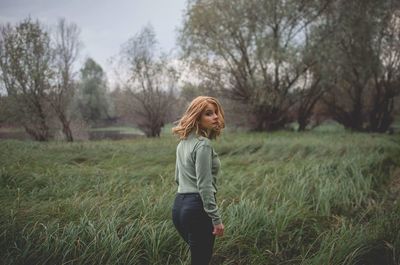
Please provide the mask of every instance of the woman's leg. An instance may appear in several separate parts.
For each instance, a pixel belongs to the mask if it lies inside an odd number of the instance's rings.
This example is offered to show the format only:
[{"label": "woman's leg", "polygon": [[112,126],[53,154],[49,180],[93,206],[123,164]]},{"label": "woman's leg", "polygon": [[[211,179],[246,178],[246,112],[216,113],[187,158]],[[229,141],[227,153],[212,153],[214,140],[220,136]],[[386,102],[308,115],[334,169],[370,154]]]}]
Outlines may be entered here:
[{"label": "woman's leg", "polygon": [[212,233],[213,229],[211,218],[206,213],[203,208],[203,204],[199,194],[193,194],[189,195],[181,194],[176,197],[173,209],[173,221],[176,228],[181,236],[190,247],[191,255],[192,265],[208,265],[211,259],[215,237]]},{"label": "woman's leg", "polygon": [[190,247],[191,255],[191,265],[208,265],[210,261],[212,256],[213,248],[215,237],[212,233],[213,229],[211,218],[203,210],[194,221],[194,225],[189,228],[188,237],[188,243]]},{"label": "woman's leg", "polygon": [[172,217],[173,223],[176,229],[180,235],[188,245],[188,235],[187,231],[185,231],[183,226],[182,225],[182,219],[181,217],[182,213],[182,209],[184,205],[183,202],[184,197],[183,196],[178,194],[175,199],[174,202],[172,212]]}]

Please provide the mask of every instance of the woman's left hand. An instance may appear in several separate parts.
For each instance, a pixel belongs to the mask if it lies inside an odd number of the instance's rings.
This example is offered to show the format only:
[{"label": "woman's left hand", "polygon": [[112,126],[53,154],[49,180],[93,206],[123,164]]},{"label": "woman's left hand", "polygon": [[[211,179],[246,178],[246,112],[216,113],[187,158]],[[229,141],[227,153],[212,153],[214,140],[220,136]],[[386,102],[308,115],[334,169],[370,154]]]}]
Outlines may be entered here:
[{"label": "woman's left hand", "polygon": [[224,230],[224,226],[222,223],[214,226],[213,234],[217,236],[223,236]]}]

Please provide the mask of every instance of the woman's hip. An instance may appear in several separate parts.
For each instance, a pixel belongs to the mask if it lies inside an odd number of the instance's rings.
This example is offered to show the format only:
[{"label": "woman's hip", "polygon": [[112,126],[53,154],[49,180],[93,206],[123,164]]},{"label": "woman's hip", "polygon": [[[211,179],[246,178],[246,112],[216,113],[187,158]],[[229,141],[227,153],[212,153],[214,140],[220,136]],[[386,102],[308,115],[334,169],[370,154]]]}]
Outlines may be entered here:
[{"label": "woman's hip", "polygon": [[203,202],[199,194],[197,193],[178,193],[175,198],[173,208],[174,209],[182,211],[198,211],[202,212],[204,211]]}]

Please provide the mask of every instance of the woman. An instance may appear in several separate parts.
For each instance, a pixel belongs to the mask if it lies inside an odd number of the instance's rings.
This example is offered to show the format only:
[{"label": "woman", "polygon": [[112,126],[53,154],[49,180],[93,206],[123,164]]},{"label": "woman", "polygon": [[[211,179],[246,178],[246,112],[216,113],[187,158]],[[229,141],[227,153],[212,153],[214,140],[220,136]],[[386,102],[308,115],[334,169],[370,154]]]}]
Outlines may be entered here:
[{"label": "woman", "polygon": [[191,254],[191,265],[204,265],[209,264],[212,254],[215,236],[222,236],[224,231],[224,226],[222,222],[219,210],[217,206],[215,194],[217,190],[216,183],[216,177],[219,171],[220,165],[220,161],[211,144],[211,139],[215,139],[221,132],[224,127],[224,113],[218,100],[212,97],[200,96],[192,101],[176,127],[172,128],[173,133],[179,136],[181,140],[177,146],[176,155],[176,159],[175,180],[178,185],[178,189],[172,211],[172,218],[175,226],[180,235],[189,246]]}]

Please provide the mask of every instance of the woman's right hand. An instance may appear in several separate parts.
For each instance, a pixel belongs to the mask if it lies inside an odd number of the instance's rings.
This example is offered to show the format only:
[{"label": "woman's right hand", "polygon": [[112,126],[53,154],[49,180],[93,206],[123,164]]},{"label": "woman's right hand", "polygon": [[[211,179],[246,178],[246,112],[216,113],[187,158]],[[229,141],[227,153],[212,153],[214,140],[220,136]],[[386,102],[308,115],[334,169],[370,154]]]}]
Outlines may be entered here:
[{"label": "woman's right hand", "polygon": [[224,225],[221,223],[222,224],[214,225],[214,229],[212,233],[217,236],[223,236],[224,230]]}]

